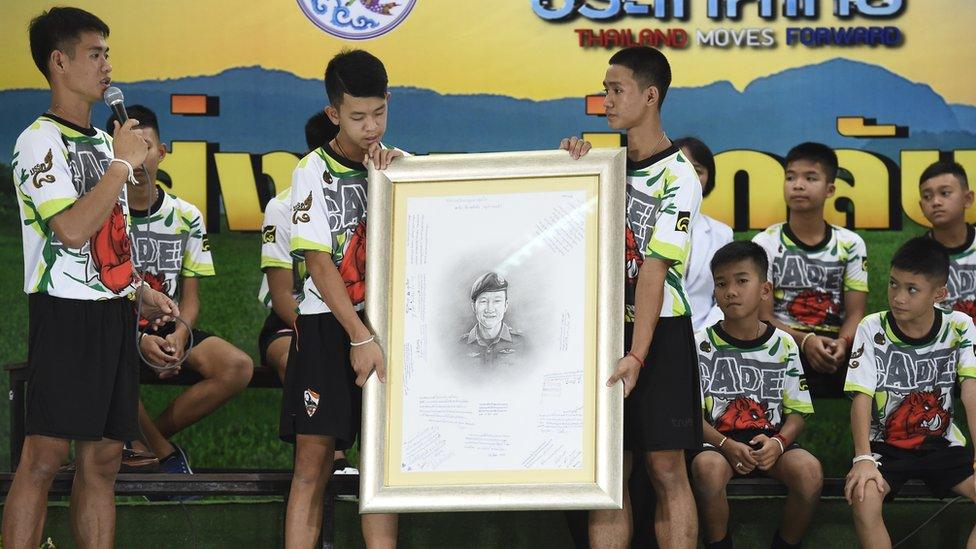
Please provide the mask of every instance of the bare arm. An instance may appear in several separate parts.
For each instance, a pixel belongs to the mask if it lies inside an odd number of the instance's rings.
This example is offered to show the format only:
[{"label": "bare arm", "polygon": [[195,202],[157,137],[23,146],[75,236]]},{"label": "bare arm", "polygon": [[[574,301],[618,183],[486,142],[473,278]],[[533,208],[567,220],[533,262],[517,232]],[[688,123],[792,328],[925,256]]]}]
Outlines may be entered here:
[{"label": "bare arm", "polygon": [[867,302],[867,293],[858,291],[849,290],[844,292],[844,305],[846,318],[840,329],[838,337],[838,349],[833,355],[839,365],[848,356],[849,348],[848,342],[852,342],[858,326],[865,314]]},{"label": "bare arm", "polygon": [[297,317],[296,309],[298,305],[293,292],[293,286],[294,282],[292,270],[278,267],[269,267],[265,271],[267,277],[272,307],[275,313],[289,326],[293,326]]},{"label": "bare arm", "polygon": [[805,420],[802,414],[798,413],[788,413],[786,418],[778,434],[785,440],[785,445],[788,446],[797,440],[802,433],[805,427]]},{"label": "bare arm", "polygon": [[[845,497],[850,505],[855,497],[863,502],[864,492],[872,480],[875,484],[875,488],[882,494],[887,492],[888,486],[880,472],[878,467],[872,460],[864,460],[852,465],[851,469],[846,478],[845,491]],[[856,393],[851,408],[851,431],[853,436],[855,456],[871,454],[869,437],[871,420],[871,409],[873,405],[873,398],[863,393]]]},{"label": "bare arm", "polygon": [[[355,310],[346,290],[346,287],[329,253],[309,250],[305,252],[306,265],[316,288],[320,293],[324,301],[347,334],[352,342],[362,342],[368,340],[372,335]],[[356,383],[360,386],[364,385],[370,373],[375,369],[380,380],[385,381],[385,367],[379,345],[375,341],[364,345],[353,346],[350,351],[350,360],[357,375]]]},{"label": "bare arm", "polygon": [[629,395],[635,386],[650,347],[655,327],[659,320],[663,299],[665,276],[670,264],[662,260],[648,258],[643,264],[639,272],[635,292],[635,317],[633,339],[631,348],[624,351],[636,355],[636,359],[628,355],[619,359],[614,373],[606,384],[610,386],[623,379],[625,397]]},{"label": "bare arm", "polygon": [[961,400],[964,406],[971,440],[976,441],[976,379],[970,378],[965,378],[961,380]]}]

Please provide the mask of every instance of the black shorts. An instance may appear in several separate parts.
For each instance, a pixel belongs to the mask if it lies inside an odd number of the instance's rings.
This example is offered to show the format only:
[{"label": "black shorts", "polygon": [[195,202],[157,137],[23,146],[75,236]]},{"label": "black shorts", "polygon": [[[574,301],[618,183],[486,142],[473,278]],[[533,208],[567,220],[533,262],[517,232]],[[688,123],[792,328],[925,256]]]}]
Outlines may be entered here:
[{"label": "black shorts", "polygon": [[[848,366],[847,360],[833,373],[825,373],[815,370],[809,363],[805,355],[800,352],[800,357],[811,398],[835,398],[845,396],[844,388]],[[828,337],[832,339],[837,339],[838,334],[834,333],[826,333],[816,332],[818,336]],[[846,344],[842,340],[840,344]]]},{"label": "black shorts", "polygon": [[[758,429],[748,429],[732,431],[723,434],[731,440],[748,445],[749,441],[760,434],[766,435],[768,437],[773,437],[779,431],[769,431]],[[721,450],[715,446],[705,442],[700,449],[689,452],[687,460],[689,468],[695,457],[705,452],[715,452],[721,454]],[[744,475],[739,473],[733,468],[734,477],[739,478],[767,478],[767,472],[756,467],[750,472]],[[798,443],[794,442],[784,448],[784,453],[801,448]]]},{"label": "black shorts", "polygon": [[[690,316],[660,318],[654,332],[650,349],[636,386],[624,402],[624,449],[628,451],[695,450],[702,446],[702,415],[699,371]],[[632,343],[633,323],[624,323],[624,349],[629,351]]]},{"label": "black shorts", "polygon": [[312,315],[299,315],[290,347],[284,383],[279,432],[280,439],[293,443],[297,434],[329,436],[336,438],[336,449],[348,449],[360,432],[362,391],[355,383],[356,375],[350,364],[350,340],[343,328],[330,312]]},{"label": "black shorts", "polygon": [[292,337],[294,333],[294,329],[283,321],[272,309],[266,319],[258,338],[259,356],[262,364],[266,365],[269,363],[267,353],[269,346],[277,339],[283,337]]},{"label": "black shorts", "polygon": [[952,488],[974,475],[973,460],[974,455],[972,447],[948,446],[948,442],[942,439],[939,443],[928,449],[907,450],[879,442],[871,442],[871,451],[881,455],[879,469],[891,489],[886,499],[892,499],[909,479],[921,479],[936,497],[944,498],[953,496]]},{"label": "black shorts", "polygon": [[[212,333],[194,328],[191,329],[192,341],[188,338],[183,351],[186,352],[197,345],[204,340],[215,335]],[[174,333],[177,325],[175,321],[171,321],[158,328],[151,328],[146,330],[147,334],[155,335],[163,338]],[[140,359],[141,364],[144,368],[151,369],[150,365]]]},{"label": "black shorts", "polygon": [[58,298],[42,292],[28,295],[28,317],[29,329],[28,358],[29,372],[27,394],[26,433],[75,440],[97,441],[103,438],[125,441],[139,439],[138,416],[139,389],[138,358],[136,347],[136,315],[130,300],[123,298],[95,301]]}]

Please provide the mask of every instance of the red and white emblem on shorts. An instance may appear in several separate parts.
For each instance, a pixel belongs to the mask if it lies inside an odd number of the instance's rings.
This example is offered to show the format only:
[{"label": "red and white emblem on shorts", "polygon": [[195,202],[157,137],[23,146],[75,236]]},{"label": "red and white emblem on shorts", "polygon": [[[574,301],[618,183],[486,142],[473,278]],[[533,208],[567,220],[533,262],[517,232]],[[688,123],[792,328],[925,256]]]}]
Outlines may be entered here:
[{"label": "red and white emblem on shorts", "polygon": [[304,391],[304,401],[306,412],[309,417],[313,416],[317,409],[319,402],[320,395],[316,392],[309,388]]}]

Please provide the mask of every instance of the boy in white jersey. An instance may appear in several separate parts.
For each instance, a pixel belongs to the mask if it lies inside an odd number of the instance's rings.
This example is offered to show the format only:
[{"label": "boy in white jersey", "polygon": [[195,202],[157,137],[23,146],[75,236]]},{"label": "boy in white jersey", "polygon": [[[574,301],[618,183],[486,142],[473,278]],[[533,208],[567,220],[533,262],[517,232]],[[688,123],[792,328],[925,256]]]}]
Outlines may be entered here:
[{"label": "boy in white jersey", "polygon": [[814,412],[804,378],[796,344],[787,333],[759,320],[760,304],[771,299],[771,286],[767,280],[768,260],[765,251],[754,242],[738,241],[726,245],[714,253],[710,266],[714,279],[714,296],[725,318],[696,334],[704,412],[704,447],[691,460],[693,483],[701,518],[705,548],[731,548],[732,542],[728,529],[729,508],[725,492],[726,486],[733,477],[768,476],[782,481],[789,488],[782,522],[772,541],[772,548],[798,547],[815,511],[822,486],[822,470],[818,460],[795,443],[805,425],[805,416]]},{"label": "boy in white jersey", "polygon": [[[290,186],[266,203],[262,227],[262,247],[260,264],[263,274],[258,299],[270,310],[258,338],[259,357],[262,363],[274,368],[283,384],[291,339],[294,334],[294,324],[297,317],[298,293],[306,275],[305,262],[291,255],[290,246],[291,218],[291,188]],[[322,111],[309,118],[304,129],[309,153],[323,146],[336,136],[339,128],[328,119],[326,112]],[[333,470],[338,474],[358,474],[358,470],[350,466],[344,451],[338,450],[334,453]]]},{"label": "boy in white jersey", "polygon": [[948,311],[955,310],[964,312],[976,321],[976,228],[966,222],[966,213],[974,204],[974,193],[969,187],[967,175],[963,167],[956,162],[940,161],[928,167],[920,176],[920,206],[927,220],[933,225],[928,235],[947,248],[950,258],[950,271],[947,285],[948,295],[938,306]]},{"label": "boy in white jersey", "polygon": [[[623,380],[626,399],[624,406],[624,471],[629,478],[635,451],[642,465],[646,465],[657,499],[654,527],[658,543],[673,547],[694,547],[697,542],[697,519],[694,498],[687,478],[684,451],[701,447],[700,389],[691,315],[684,279],[690,246],[690,230],[698,216],[703,188],[689,160],[670,142],[662,128],[660,110],[671,81],[671,68],[663,53],[651,47],[631,47],[612,55],[603,85],[606,90],[605,107],[610,128],[627,130],[628,160],[627,193],[625,315],[625,356],[619,359],[608,386]],[[626,477],[624,481],[624,509],[589,512],[589,537],[593,547],[622,547],[628,545],[632,534],[630,503]],[[559,146],[577,158],[589,151],[591,144],[574,137],[563,140]]]},{"label": "boy in white jersey", "polygon": [[[939,498],[954,493],[976,501],[976,478],[973,474],[973,449],[953,420],[954,390],[958,381],[971,435],[976,437],[976,355],[973,347],[976,331],[971,319],[963,312],[942,310],[935,306],[946,297],[950,258],[943,247],[930,238],[920,237],[907,241],[892,257],[887,299],[891,309],[867,316],[858,326],[844,390],[853,395],[851,422],[855,455],[845,488],[845,497],[853,507],[856,529],[863,548],[891,548],[891,542],[882,518],[882,503],[886,496],[893,496],[908,479],[921,478]],[[976,547],[976,528],[970,536],[967,547]]]},{"label": "boy in white jersey", "polygon": [[[272,367],[283,382],[291,337],[294,332],[293,326],[297,317],[298,295],[306,274],[304,262],[293,256],[290,249],[291,217],[291,186],[269,199],[265,207],[262,229],[262,242],[260,266],[263,273],[258,298],[270,311],[258,339],[259,352],[262,363]],[[309,154],[325,145],[337,135],[338,127],[329,120],[325,112],[321,111],[309,118],[305,126],[305,136]]]},{"label": "boy in white jersey", "polygon": [[[330,103],[325,112],[341,128],[333,140],[305,156],[294,170],[292,185],[291,250],[297,257],[304,257],[307,271],[299,299],[299,309],[285,374],[279,437],[296,445],[294,474],[286,512],[285,537],[287,547],[312,547],[321,529],[323,494],[331,473],[334,450],[350,448],[361,428],[361,387],[374,370],[380,380],[385,382],[385,368],[380,347],[374,340],[362,314],[365,294],[366,198],[367,185],[365,160],[382,169],[403,152],[383,147],[380,141],[386,129],[388,99],[386,71],[381,61],[363,50],[352,50],[337,54],[326,67],[325,84]],[[396,515],[364,514],[361,523],[367,547],[395,547],[397,526]]]},{"label": "boy in white jersey", "polygon": [[837,157],[833,150],[823,144],[807,142],[794,147],[787,155],[784,194],[789,213],[789,222],[779,223],[756,235],[752,240],[765,249],[770,259],[769,280],[773,283],[774,299],[764,304],[761,317],[793,336],[799,347],[812,396],[839,394],[843,385],[846,362],[854,332],[865,311],[868,288],[865,244],[858,235],[844,228],[828,224],[823,217],[826,199],[835,194],[834,182],[838,168]]},{"label": "boy in white jersey", "polygon": [[[145,160],[134,172],[139,185],[127,184],[132,224],[134,263],[149,285],[179,303],[184,324],[173,322],[145,332],[139,339],[141,355],[155,367],[166,367],[179,361],[187,353],[185,366],[200,374],[203,379],[187,388],[152,420],[140,401],[140,438],[160,461],[160,471],[167,473],[192,473],[187,455],[183,448],[170,442],[170,438],[211,413],[247,387],[253,372],[253,363],[248,355],[225,340],[195,327],[200,310],[199,279],[214,276],[215,272],[203,217],[197,207],[165,191],[155,184],[159,163],[166,157],[166,146],[160,142],[158,121],[154,112],[140,104],[128,107],[128,116],[139,120],[139,127],[151,145]],[[157,371],[159,377],[164,379],[179,374],[179,368]],[[113,114],[106,123],[110,128],[117,120]]]},{"label": "boy in white jersey", "polygon": [[47,493],[60,466],[68,459],[70,441],[75,440],[76,470],[71,499],[71,527],[78,547],[107,547],[113,544],[115,523],[114,486],[122,454],[122,442],[138,436],[138,376],[135,317],[132,299],[141,300],[143,313],[163,323],[180,314],[175,304],[163,294],[141,284],[132,267],[126,183],[132,176],[132,166],[142,163],[149,147],[134,119],[114,128],[114,138],[91,125],[91,109],[112,82],[107,42],[109,27],[95,15],[76,8],[53,8],[32,20],[29,29],[31,55],[52,89],[50,108],[19,135],[13,155],[13,177],[21,217],[25,266],[24,292],[28,294],[28,361],[30,373],[26,407],[26,437],[14,479],[3,508],[2,539],[5,547],[38,547],[45,522]]}]

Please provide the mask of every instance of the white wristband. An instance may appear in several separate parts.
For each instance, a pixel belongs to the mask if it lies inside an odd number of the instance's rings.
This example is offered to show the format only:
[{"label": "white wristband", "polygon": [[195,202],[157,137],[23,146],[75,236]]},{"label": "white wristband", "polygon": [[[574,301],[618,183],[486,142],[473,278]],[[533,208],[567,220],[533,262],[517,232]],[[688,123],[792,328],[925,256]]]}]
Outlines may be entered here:
[{"label": "white wristband", "polygon": [[126,167],[128,171],[128,175],[127,180],[135,185],[139,185],[138,184],[134,177],[134,170],[132,165],[127,161],[123,159],[119,158],[114,158],[110,161],[110,165],[117,162],[122,164]]},{"label": "white wristband", "polygon": [[777,437],[770,437],[774,440],[780,445],[781,449],[781,455],[785,453],[785,448],[783,442]]},{"label": "white wristband", "polygon": [[376,336],[372,335],[370,337],[360,342],[350,342],[350,346],[352,347],[356,347],[361,346],[374,341],[375,337]]},{"label": "white wristband", "polygon": [[881,455],[876,453],[872,453],[870,454],[863,454],[855,456],[852,461],[852,466],[862,461],[872,461],[879,468],[881,464]]}]

